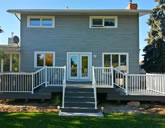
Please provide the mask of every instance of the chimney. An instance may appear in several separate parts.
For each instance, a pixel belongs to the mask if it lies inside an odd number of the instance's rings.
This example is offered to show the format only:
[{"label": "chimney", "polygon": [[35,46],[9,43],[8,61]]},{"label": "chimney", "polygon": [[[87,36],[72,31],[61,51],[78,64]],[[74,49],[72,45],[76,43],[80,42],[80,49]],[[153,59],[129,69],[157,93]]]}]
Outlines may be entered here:
[{"label": "chimney", "polygon": [[130,2],[127,8],[125,9],[132,10],[137,10],[138,8],[138,4],[136,3],[132,3],[132,0],[130,0]]}]

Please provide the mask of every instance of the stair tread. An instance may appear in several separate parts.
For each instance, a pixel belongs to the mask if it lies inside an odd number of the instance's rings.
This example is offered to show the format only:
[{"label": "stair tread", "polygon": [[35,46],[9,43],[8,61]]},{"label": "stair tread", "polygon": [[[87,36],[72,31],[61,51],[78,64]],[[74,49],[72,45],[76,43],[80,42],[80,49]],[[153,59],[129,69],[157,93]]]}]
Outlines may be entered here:
[{"label": "stair tread", "polygon": [[83,104],[87,103],[85,104],[89,103],[87,104],[91,103],[89,104],[94,103],[96,102],[92,102],[80,101],[65,101],[65,103],[77,103],[75,104],[80,103],[85,103]]},{"label": "stair tread", "polygon": [[92,97],[88,96],[65,96],[65,98],[69,98],[73,99],[71,98],[83,99],[84,97],[84,99],[88,98],[91,99],[95,97],[90,96]]}]

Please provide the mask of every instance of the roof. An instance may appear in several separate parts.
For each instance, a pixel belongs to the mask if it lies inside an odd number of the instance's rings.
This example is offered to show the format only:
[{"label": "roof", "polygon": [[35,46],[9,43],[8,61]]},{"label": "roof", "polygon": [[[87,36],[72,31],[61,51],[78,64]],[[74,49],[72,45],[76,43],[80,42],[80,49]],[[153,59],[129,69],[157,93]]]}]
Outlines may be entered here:
[{"label": "roof", "polygon": [[20,46],[16,45],[0,45],[0,50],[4,50],[6,52],[20,52],[21,50]]},{"label": "roof", "polygon": [[136,10],[120,9],[10,9],[6,11],[13,14],[21,15],[19,14],[39,14],[37,13],[43,14],[47,14],[64,15],[105,15],[111,13],[119,15],[127,14],[130,15],[135,15],[139,14],[139,16],[141,16],[149,14],[153,11],[151,10]]}]

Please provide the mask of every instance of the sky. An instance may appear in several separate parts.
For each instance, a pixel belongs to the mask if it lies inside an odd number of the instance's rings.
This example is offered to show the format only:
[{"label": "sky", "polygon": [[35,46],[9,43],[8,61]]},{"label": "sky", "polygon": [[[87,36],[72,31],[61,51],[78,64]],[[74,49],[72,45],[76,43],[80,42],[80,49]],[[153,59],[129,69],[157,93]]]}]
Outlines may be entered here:
[{"label": "sky", "polygon": [[[0,34],[0,44],[7,44],[8,38],[9,37],[11,36],[11,32],[14,32],[14,35],[16,35],[20,37],[20,23],[17,18],[13,15],[6,12],[9,9],[66,9],[66,6],[69,6],[70,9],[124,9],[128,6],[129,2],[129,0],[0,0],[0,25],[1,27],[4,31],[4,33]],[[140,29],[140,38],[139,36],[140,42],[140,62],[143,58],[142,56],[143,52],[142,51],[144,47],[145,47],[147,43],[144,41],[148,36],[148,31],[150,31],[150,25],[149,27],[146,23],[149,17],[149,15],[145,16],[144,16],[139,19],[140,21],[139,27]],[[133,0],[133,3],[138,3],[138,8],[141,9],[150,9],[150,10],[156,7],[157,3],[152,0]]]}]

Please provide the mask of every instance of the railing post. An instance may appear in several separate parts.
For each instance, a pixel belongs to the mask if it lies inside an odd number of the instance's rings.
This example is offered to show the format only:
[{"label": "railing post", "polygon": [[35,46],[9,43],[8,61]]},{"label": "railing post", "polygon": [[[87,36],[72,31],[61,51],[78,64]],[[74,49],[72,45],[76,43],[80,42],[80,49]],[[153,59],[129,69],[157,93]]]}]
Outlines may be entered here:
[{"label": "railing post", "polygon": [[112,81],[112,86],[114,89],[114,70],[112,65],[111,69]]},{"label": "railing post", "polygon": [[126,79],[125,77],[126,81],[125,82],[126,86],[125,84],[126,88],[126,95],[128,95],[128,74],[126,72],[125,75]]},{"label": "railing post", "polygon": [[63,87],[63,91],[62,104],[62,108],[64,108],[64,103],[65,97],[65,93],[66,81],[66,66],[64,66],[64,74]]},{"label": "railing post", "polygon": [[32,94],[34,94],[34,73],[32,73]]},{"label": "railing post", "polygon": [[47,87],[47,82],[48,84],[47,77],[47,67],[45,67],[45,87]]}]

